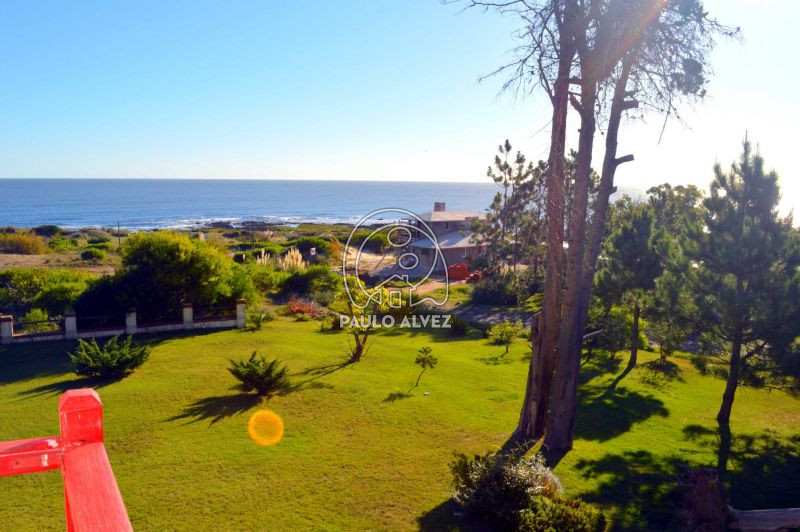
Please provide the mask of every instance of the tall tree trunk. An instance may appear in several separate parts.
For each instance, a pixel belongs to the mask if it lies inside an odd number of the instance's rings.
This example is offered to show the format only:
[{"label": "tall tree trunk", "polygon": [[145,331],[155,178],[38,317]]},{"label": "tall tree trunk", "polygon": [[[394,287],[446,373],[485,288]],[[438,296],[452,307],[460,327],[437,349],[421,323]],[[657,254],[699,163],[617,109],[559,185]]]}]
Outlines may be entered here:
[{"label": "tall tree trunk", "polygon": [[742,334],[741,330],[739,330],[733,342],[730,360],[729,374],[728,376],[721,406],[717,416],[717,420],[719,424],[729,424],[735,394],[738,384],[741,360]]},{"label": "tall tree trunk", "polygon": [[561,301],[563,266],[565,190],[564,162],[570,77],[573,58],[575,54],[573,32],[578,9],[575,0],[567,0],[564,4],[564,12],[559,35],[559,60],[558,75],[554,84],[552,99],[553,111],[551,131],[551,141],[546,182],[547,194],[547,243],[545,273],[545,286],[542,313],[539,320],[538,348],[533,351],[529,368],[525,395],[515,436],[522,438],[540,438],[545,430],[561,312]]},{"label": "tall tree trunk", "polygon": [[581,291],[582,273],[592,154],[595,126],[596,83],[590,76],[582,79],[580,109],[581,123],[569,223],[569,246],[567,256],[566,293],[564,297],[556,357],[556,366],[552,399],[552,411],[548,420],[545,444],[552,451],[572,449],[577,402],[577,390],[580,361],[580,350],[576,353],[571,349],[576,337],[582,338],[582,332],[574,327],[578,323],[579,301]]},{"label": "tall tree trunk", "polygon": [[[626,89],[633,62],[633,56],[629,56],[624,60],[620,76],[616,81],[606,134],[605,151],[598,192],[584,259],[583,278],[581,284],[580,310],[579,314],[580,322],[575,326],[580,330],[584,330],[587,324],[590,296],[605,228],[605,222],[611,194],[615,191],[614,180],[617,167],[622,163],[632,160],[632,156],[617,159],[618,137],[622,113],[627,109],[636,107],[636,102],[626,102]],[[579,343],[572,346],[573,350],[580,351],[581,345]]]},{"label": "tall tree trunk", "polygon": [[631,333],[631,339],[630,356],[628,365],[625,371],[627,373],[631,371],[636,366],[639,340],[639,326],[641,310],[639,303],[638,302],[634,304],[633,315],[633,321]]}]

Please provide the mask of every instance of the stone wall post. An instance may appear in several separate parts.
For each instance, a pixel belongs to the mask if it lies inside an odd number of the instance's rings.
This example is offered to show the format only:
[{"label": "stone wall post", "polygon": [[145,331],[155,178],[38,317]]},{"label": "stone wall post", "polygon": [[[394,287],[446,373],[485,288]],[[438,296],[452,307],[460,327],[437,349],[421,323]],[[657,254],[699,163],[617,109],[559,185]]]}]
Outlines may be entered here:
[{"label": "stone wall post", "polygon": [[76,313],[72,310],[67,310],[64,315],[64,331],[66,339],[75,339],[78,337],[77,322]]},{"label": "stone wall post", "polygon": [[183,326],[183,330],[190,330],[194,329],[193,312],[193,305],[190,303],[184,303],[182,312]]},{"label": "stone wall post", "polygon": [[137,313],[135,308],[132,308],[127,311],[125,319],[125,324],[126,334],[130,335],[134,334],[138,332],[137,319]]},{"label": "stone wall post", "polygon": [[236,327],[240,329],[246,327],[246,302],[243,298],[236,301]]},{"label": "stone wall post", "polygon": [[13,317],[9,315],[0,315],[0,345],[8,345],[12,343],[13,337]]}]

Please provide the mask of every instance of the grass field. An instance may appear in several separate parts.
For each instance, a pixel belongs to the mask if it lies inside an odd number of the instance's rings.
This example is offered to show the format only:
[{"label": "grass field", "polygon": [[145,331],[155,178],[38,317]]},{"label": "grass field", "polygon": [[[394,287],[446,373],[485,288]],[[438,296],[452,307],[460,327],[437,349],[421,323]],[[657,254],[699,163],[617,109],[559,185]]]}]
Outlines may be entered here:
[{"label": "grass field", "polygon": [[[317,324],[280,318],[257,332],[237,330],[187,336],[150,338],[155,348],[149,361],[129,378],[97,388],[104,403],[107,449],[135,530],[308,529],[441,529],[454,520],[448,492],[452,451],[478,452],[503,446],[516,422],[527,369],[526,345],[518,341],[503,358],[503,348],[489,345],[477,333],[463,340],[416,331],[379,333],[365,359],[356,365],[341,365],[346,338],[342,333],[318,332]],[[677,357],[668,372],[653,372],[646,365],[657,357],[644,352],[641,365],[607,394],[608,387],[624,366],[622,354],[615,359],[597,356],[584,365],[576,446],[555,468],[568,493],[604,507],[619,527],[667,526],[674,511],[669,491],[683,463],[717,465],[719,446],[714,420],[724,382],[700,375],[688,361]],[[744,508],[800,506],[800,401],[781,392],[740,389],[734,407],[728,478],[733,506]],[[57,400],[64,390],[88,385],[69,373],[65,353],[73,346],[68,342],[0,348],[0,441],[57,434]],[[0,479],[0,530],[64,529],[63,502],[59,472]],[[263,402],[232,389],[234,382],[226,370],[228,359],[248,356],[253,350],[285,361],[293,374],[294,391]],[[247,437],[246,422],[259,407],[275,410],[285,421],[285,438],[275,447],[258,447]],[[431,345],[440,364],[422,377],[419,388],[410,391],[419,369],[412,363],[418,347]]]}]

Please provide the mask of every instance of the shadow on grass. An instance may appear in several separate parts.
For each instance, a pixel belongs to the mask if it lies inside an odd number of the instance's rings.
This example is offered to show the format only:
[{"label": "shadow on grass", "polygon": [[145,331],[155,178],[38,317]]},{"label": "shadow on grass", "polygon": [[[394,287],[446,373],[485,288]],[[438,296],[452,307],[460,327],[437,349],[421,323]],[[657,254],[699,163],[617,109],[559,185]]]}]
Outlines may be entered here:
[{"label": "shadow on grass", "polygon": [[482,357],[476,358],[476,360],[484,364],[493,366],[500,365],[506,365],[511,363],[513,361],[504,353],[500,353],[502,354],[496,356]]},{"label": "shadow on grass", "polygon": [[217,396],[202,398],[188,405],[180,414],[170,417],[165,421],[186,421],[185,425],[209,419],[212,425],[226,418],[241,414],[262,403],[266,399],[254,394],[241,393],[234,395]]},{"label": "shadow on grass", "polygon": [[684,378],[680,375],[681,371],[679,366],[673,362],[666,360],[656,359],[640,365],[644,371],[641,380],[648,385],[661,389],[671,382],[675,381],[680,382],[684,382]]},{"label": "shadow on grass", "polygon": [[597,395],[601,387],[584,385],[579,390],[579,405],[577,413],[575,434],[577,438],[600,441],[606,441],[630,430],[635,423],[641,422],[655,415],[666,417],[669,413],[662,401],[650,395],[622,388],[611,394],[602,393]]},{"label": "shadow on grass", "polygon": [[333,388],[329,385],[320,383],[315,383],[316,380],[336,372],[354,364],[354,362],[346,359],[346,361],[338,363],[312,367],[293,374],[292,377],[297,377],[302,376],[306,378],[297,383],[298,389],[309,388]]},{"label": "shadow on grass", "polygon": [[413,396],[409,393],[397,392],[393,392],[388,395],[382,402],[387,403],[392,403],[404,399],[410,398]]},{"label": "shadow on grass", "polygon": [[[710,464],[691,461],[685,456],[657,456],[644,449],[614,454],[610,453],[593,460],[579,460],[575,467],[585,479],[599,481],[596,489],[579,494],[580,498],[591,503],[616,506],[620,513],[614,517],[614,529],[680,530],[683,526],[679,519],[684,499],[677,486],[677,478],[688,468],[705,467]],[[685,437],[700,446],[713,450],[717,456],[717,467],[726,467],[719,475],[726,486],[731,506],[744,510],[800,507],[800,492],[797,488],[797,480],[800,476],[800,434],[780,439],[772,430],[757,434],[732,435],[724,428],[712,428],[688,424],[683,430]]]},{"label": "shadow on grass", "polygon": [[759,434],[731,434],[730,427],[723,425],[715,429],[696,425],[686,425],[683,430],[685,437],[703,447],[713,449],[717,456],[716,468],[720,478],[726,486],[732,506],[742,510],[800,507],[800,491],[797,486],[800,475],[800,433],[782,438],[772,431],[765,431]]},{"label": "shadow on grass", "polygon": [[479,531],[488,529],[479,527],[470,521],[460,512],[460,508],[452,499],[448,499],[417,518],[418,529],[424,532],[463,531]]},{"label": "shadow on grass", "polygon": [[60,381],[22,391],[18,395],[25,397],[35,397],[49,395],[60,395],[71,389],[92,388],[96,390],[123,380],[123,377],[111,379],[102,379],[82,377],[76,377],[69,380]]},{"label": "shadow on grass", "polygon": [[613,530],[682,530],[683,524],[679,519],[683,498],[677,487],[676,477],[687,466],[681,459],[674,457],[658,457],[647,451],[637,450],[614,454],[607,454],[595,460],[579,460],[575,467],[585,479],[601,479],[596,490],[579,494],[582,500],[596,504],[617,506],[620,514],[614,515]]},{"label": "shadow on grass", "polygon": [[613,355],[601,355],[596,353],[590,357],[585,357],[581,364],[580,377],[580,383],[584,384],[589,382],[595,378],[601,376],[608,374],[614,374],[618,372],[622,361]]},{"label": "shadow on grass", "polygon": [[38,378],[51,377],[71,373],[70,363],[66,353],[75,349],[76,343],[71,341],[55,341],[51,342],[39,342],[0,347],[0,385]]}]

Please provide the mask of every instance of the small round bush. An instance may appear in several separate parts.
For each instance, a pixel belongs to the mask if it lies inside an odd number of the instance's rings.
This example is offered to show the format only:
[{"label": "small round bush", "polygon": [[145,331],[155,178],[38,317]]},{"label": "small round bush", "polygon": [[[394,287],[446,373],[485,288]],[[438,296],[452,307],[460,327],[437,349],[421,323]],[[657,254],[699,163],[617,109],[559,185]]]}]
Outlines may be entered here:
[{"label": "small round bush", "polygon": [[473,517],[501,529],[515,529],[520,511],[529,508],[533,497],[556,497],[562,490],[558,479],[546,465],[542,456],[538,454],[530,458],[523,458],[517,453],[504,454],[492,453],[470,457],[459,453],[450,465],[453,477],[454,501]]},{"label": "small round bush", "polygon": [[566,530],[578,532],[598,532],[605,529],[605,519],[603,514],[586,504],[579,501],[558,496],[550,498],[540,496],[532,498],[530,505],[519,513],[516,529],[521,532],[541,532],[555,530]]},{"label": "small round bush", "polygon": [[121,378],[131,373],[149,358],[150,350],[148,346],[132,346],[132,336],[128,336],[121,344],[118,336],[114,336],[101,347],[93,337],[89,342],[80,339],[76,352],[68,354],[75,374],[92,378],[108,379]]},{"label": "small round bush", "polygon": [[91,236],[87,239],[88,244],[100,244],[112,241],[111,240],[110,236],[103,233],[96,233]]},{"label": "small round bush", "polygon": [[109,251],[111,250],[113,246],[111,242],[98,242],[94,243],[91,243],[86,246],[87,249],[98,249],[102,250]]},{"label": "small round bush", "polygon": [[73,239],[61,237],[57,237],[52,240],[47,245],[52,249],[56,251],[67,251],[75,249],[78,247],[77,241]]},{"label": "small round bush", "polygon": [[42,225],[34,228],[33,230],[36,235],[47,237],[51,237],[57,235],[61,233],[61,228],[55,225]]},{"label": "small round bush", "polygon": [[257,352],[253,352],[248,360],[229,361],[231,365],[227,370],[240,382],[241,389],[246,392],[254,391],[259,395],[268,396],[288,390],[290,383],[288,376],[288,369],[276,359],[268,362],[264,356],[258,356]]},{"label": "small round bush", "polygon": [[89,260],[98,261],[106,259],[106,253],[104,250],[90,247],[85,249],[81,254],[81,259],[89,261]]}]

